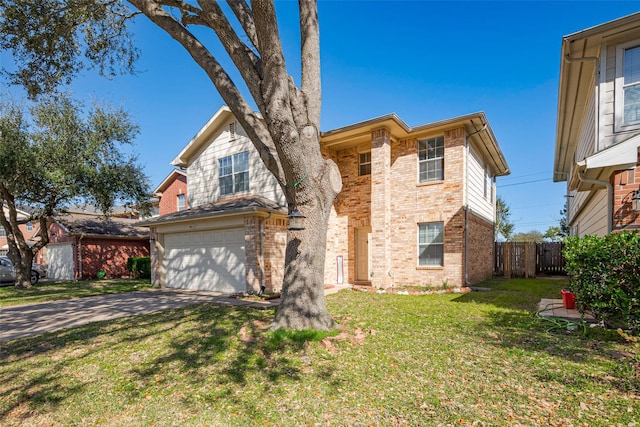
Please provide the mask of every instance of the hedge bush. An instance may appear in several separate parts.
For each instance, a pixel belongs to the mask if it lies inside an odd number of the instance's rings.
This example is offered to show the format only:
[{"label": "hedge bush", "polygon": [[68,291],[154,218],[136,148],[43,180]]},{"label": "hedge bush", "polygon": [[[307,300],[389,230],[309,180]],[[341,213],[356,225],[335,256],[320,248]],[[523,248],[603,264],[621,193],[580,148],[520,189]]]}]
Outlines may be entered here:
[{"label": "hedge bush", "polygon": [[595,236],[571,237],[567,239],[564,251],[567,272],[570,276],[570,289],[576,296],[577,309],[582,313],[589,311],[599,320],[603,321],[609,327],[629,329],[634,333],[640,332],[640,234],[636,232],[622,232],[599,237]]},{"label": "hedge bush", "polygon": [[150,257],[130,257],[127,261],[127,270],[132,273],[133,277],[138,277],[146,279],[150,279],[151,275],[151,262]]}]

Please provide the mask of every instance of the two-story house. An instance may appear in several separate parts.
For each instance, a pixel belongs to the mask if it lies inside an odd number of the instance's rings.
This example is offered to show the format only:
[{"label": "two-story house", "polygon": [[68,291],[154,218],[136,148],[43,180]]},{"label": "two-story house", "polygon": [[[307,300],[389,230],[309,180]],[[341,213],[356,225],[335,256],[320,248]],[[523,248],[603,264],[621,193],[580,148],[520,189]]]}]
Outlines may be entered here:
[{"label": "two-story house", "polygon": [[[402,285],[458,287],[478,282],[491,276],[493,263],[493,236],[495,213],[495,177],[508,174],[509,169],[485,115],[477,113],[410,128],[393,114],[321,133],[322,153],[336,162],[342,174],[343,189],[335,203],[329,224],[325,276],[325,283],[361,283],[380,288]],[[275,179],[266,169],[248,138],[227,107],[222,107],[187,145],[172,163],[187,172],[188,209],[144,221],[152,232],[153,283],[159,286],[236,292],[261,289],[278,290],[282,282],[286,236],[286,201]]]},{"label": "two-story house", "polygon": [[567,181],[567,220],[572,235],[603,235],[615,231],[640,228],[640,214],[638,204],[640,197],[640,12],[566,36],[562,41],[558,110],[554,167],[554,181]]},{"label": "two-story house", "polygon": [[186,172],[178,169],[174,169],[170,173],[151,194],[157,199],[157,203],[154,207],[157,211],[157,215],[164,215],[175,212],[184,210],[188,208],[187,189],[187,176]]}]

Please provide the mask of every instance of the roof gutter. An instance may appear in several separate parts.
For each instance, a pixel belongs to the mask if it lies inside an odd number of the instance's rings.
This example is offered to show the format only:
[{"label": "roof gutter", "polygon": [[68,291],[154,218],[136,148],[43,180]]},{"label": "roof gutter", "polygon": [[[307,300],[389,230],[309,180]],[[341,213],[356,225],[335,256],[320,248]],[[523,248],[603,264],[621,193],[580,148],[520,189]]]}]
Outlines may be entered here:
[{"label": "roof gutter", "polygon": [[179,218],[162,220],[156,220],[140,221],[135,226],[146,227],[184,222],[200,219],[229,217],[233,216],[251,214],[260,212],[270,214],[279,214],[286,215],[286,213],[280,210],[269,208],[262,208],[253,206],[255,207],[249,207],[241,208],[231,211],[225,210],[219,211],[198,213]]}]

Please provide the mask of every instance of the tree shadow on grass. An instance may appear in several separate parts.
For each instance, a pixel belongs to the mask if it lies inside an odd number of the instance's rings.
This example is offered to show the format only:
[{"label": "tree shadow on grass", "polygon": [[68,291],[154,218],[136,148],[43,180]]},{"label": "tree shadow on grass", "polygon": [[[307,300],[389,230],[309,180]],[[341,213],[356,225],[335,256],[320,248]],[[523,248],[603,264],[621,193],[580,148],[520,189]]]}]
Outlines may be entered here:
[{"label": "tree shadow on grass", "polygon": [[[10,416],[13,423],[18,413],[40,414],[50,412],[76,394],[86,392],[91,385],[82,376],[82,369],[109,370],[103,387],[127,394],[129,400],[141,399],[150,390],[161,393],[165,382],[199,387],[204,384],[215,384],[202,394],[206,401],[228,396],[257,376],[266,390],[282,380],[295,381],[300,378],[299,361],[292,359],[291,347],[296,351],[302,348],[303,343],[288,343],[283,350],[267,343],[263,335],[274,311],[244,307],[226,306],[205,303],[185,308],[167,310],[151,314],[93,323],[80,327],[2,343],[0,364],[0,424]],[[191,404],[192,396],[184,396],[184,400]],[[70,371],[79,370],[80,377]]]}]

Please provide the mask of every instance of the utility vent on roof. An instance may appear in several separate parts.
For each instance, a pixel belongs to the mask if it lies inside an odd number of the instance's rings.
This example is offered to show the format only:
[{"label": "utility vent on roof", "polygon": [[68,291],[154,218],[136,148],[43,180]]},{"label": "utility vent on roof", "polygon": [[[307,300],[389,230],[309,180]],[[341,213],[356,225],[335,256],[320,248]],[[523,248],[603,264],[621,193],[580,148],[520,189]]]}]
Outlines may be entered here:
[{"label": "utility vent on roof", "polygon": [[232,122],[229,124],[229,128],[230,140],[235,140],[236,132],[236,122]]}]

